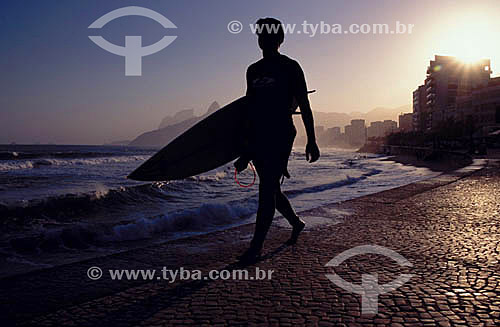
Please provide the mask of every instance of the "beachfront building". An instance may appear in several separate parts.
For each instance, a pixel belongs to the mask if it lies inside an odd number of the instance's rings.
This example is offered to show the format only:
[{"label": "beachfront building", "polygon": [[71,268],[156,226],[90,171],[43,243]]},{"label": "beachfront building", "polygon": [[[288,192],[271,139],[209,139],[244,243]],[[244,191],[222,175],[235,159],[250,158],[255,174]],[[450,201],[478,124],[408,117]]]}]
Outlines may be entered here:
[{"label": "beachfront building", "polygon": [[367,136],[368,138],[373,137],[381,137],[385,136],[384,125],[382,121],[373,121],[375,122],[371,122],[370,126],[367,129]]},{"label": "beachfront building", "polygon": [[407,113],[399,115],[398,120],[399,118],[399,127],[400,131],[407,132],[409,132],[413,130],[413,114],[411,113]]},{"label": "beachfront building", "polygon": [[390,120],[387,120],[383,121],[377,121],[371,122],[370,126],[366,129],[366,134],[368,138],[373,137],[384,137],[396,131],[397,129],[397,122],[395,121]]},{"label": "beachfront building", "polygon": [[317,136],[321,136],[325,131],[325,127],[323,126],[315,126],[315,135]]},{"label": "beachfront building", "polygon": [[328,128],[324,131],[323,138],[323,139],[319,141],[326,146],[333,146],[338,143],[341,137],[341,131],[340,127],[331,127],[333,128]]},{"label": "beachfront building", "polygon": [[341,134],[341,130],[340,127],[331,127],[333,128],[328,128],[325,132],[325,134],[328,139],[328,140],[333,141],[339,138]]},{"label": "beachfront building", "polygon": [[329,133],[334,137],[332,138],[336,138],[340,137],[341,133],[341,128],[339,127],[333,127],[328,129]]},{"label": "beachfront building", "polygon": [[347,143],[351,144],[350,140],[351,141],[353,133],[352,130],[353,130],[351,125],[346,125],[344,128],[344,132]]},{"label": "beachfront building", "polygon": [[413,93],[413,114],[412,118],[413,120],[413,130],[418,131],[424,131],[428,129],[429,125],[429,117],[426,104],[427,100],[426,99],[426,89],[425,85],[420,85]]},{"label": "beachfront building", "polygon": [[457,97],[456,116],[457,120],[473,125],[475,129],[483,128],[498,125],[500,125],[500,77],[490,79],[487,85],[482,85],[473,89],[469,94]]},{"label": "beachfront building", "polygon": [[456,119],[456,100],[458,96],[469,95],[473,88],[482,85],[487,85],[491,74],[490,63],[490,59],[485,59],[472,63],[466,63],[451,56],[442,56],[436,55],[434,60],[430,61],[430,64],[427,69],[427,77],[425,81],[426,107],[429,112],[429,122],[430,128],[435,128],[448,119]]},{"label": "beachfront building", "polygon": [[393,133],[397,131],[397,122],[392,120],[384,120],[383,122],[383,126],[385,135],[387,135]]},{"label": "beachfront building", "polygon": [[350,144],[355,145],[361,145],[365,144],[366,140],[366,129],[365,120],[363,119],[353,119],[355,120],[351,120],[350,138],[349,139]]}]

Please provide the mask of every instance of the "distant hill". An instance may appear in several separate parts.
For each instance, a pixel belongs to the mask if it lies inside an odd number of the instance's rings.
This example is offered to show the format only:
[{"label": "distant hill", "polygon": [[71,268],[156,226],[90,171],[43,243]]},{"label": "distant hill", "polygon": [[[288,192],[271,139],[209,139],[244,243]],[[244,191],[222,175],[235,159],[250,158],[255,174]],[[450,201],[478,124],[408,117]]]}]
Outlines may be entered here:
[{"label": "distant hill", "polygon": [[[346,113],[328,112],[324,112],[314,111],[313,114],[316,127],[317,126],[326,126],[330,127],[337,126],[344,126],[350,123],[351,119],[353,119],[351,115]],[[301,121],[300,114],[294,117],[300,121]]]},{"label": "distant hill", "polygon": [[214,101],[209,107],[205,115],[208,115],[214,112],[220,108],[220,106],[218,102],[216,101]]},{"label": "distant hill", "polygon": [[[199,121],[220,108],[218,103],[215,100],[208,108],[205,114],[195,117],[193,109],[182,110],[172,116],[168,116],[163,119],[158,129],[141,134],[135,139],[129,143],[129,145],[138,146],[164,146],[188,129],[193,126]],[[315,125],[327,128],[338,126],[342,128],[350,123],[351,119],[365,119],[367,126],[374,121],[384,120],[388,119],[397,121],[399,114],[412,111],[410,104],[393,108],[377,107],[365,113],[359,112],[344,113],[332,112],[323,112],[315,111],[314,114]],[[293,119],[298,132],[298,137],[305,136],[305,131],[300,116],[296,115]]]},{"label": "distant hill", "polygon": [[193,126],[199,121],[220,108],[219,104],[215,100],[208,108],[205,114],[198,116],[194,116],[194,110],[190,109],[178,112],[173,116],[168,116],[163,119],[160,125],[160,128],[155,130],[143,133],[128,144],[132,146],[164,146],[188,129]]},{"label": "distant hill", "polygon": [[403,105],[403,106],[392,108],[378,107],[371,110],[364,114],[361,114],[361,119],[365,119],[367,124],[368,124],[374,121],[387,120],[393,120],[398,121],[398,117],[401,113],[405,113],[412,112],[412,108],[411,105]]},{"label": "distant hill", "polygon": [[202,117],[193,117],[195,118],[188,119],[179,123],[167,126],[163,128],[152,131],[147,132],[140,135],[128,145],[135,146],[163,146],[167,144],[176,137],[197,123]]},{"label": "distant hill", "polygon": [[159,129],[161,129],[170,125],[173,125],[178,123],[195,117],[194,113],[194,109],[188,109],[177,112],[175,115],[171,116],[166,116],[161,122],[158,128]]},{"label": "distant hill", "polygon": [[120,140],[118,141],[114,141],[109,143],[105,143],[104,145],[113,146],[123,146],[130,145],[128,144],[132,141],[128,140]]}]

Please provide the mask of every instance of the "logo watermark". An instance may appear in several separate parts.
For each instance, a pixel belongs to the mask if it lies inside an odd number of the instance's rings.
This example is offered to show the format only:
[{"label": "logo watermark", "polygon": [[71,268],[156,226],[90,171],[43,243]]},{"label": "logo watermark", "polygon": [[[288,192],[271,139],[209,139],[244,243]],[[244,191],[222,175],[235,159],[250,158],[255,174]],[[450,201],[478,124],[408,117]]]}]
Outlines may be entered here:
[{"label": "logo watermark", "polygon": [[[407,24],[397,21],[391,24],[386,23],[360,24],[350,24],[346,26],[342,24],[332,24],[322,21],[318,23],[311,23],[304,21],[300,24],[282,24],[284,34],[302,34],[310,37],[314,37],[318,35],[361,34],[412,34],[415,26],[414,24]],[[278,25],[265,25],[249,24],[250,31],[254,34],[259,34],[265,30],[269,33],[277,33]],[[227,28],[231,34],[238,34],[242,32],[244,28],[243,24],[240,21],[234,20],[228,23]]]},{"label": "logo watermark", "polygon": [[229,22],[227,26],[228,31],[233,34],[237,34],[241,32],[243,29],[243,25],[240,21],[234,20],[230,22]]},{"label": "logo watermark", "polygon": [[87,271],[87,275],[89,279],[93,280],[97,280],[101,278],[103,273],[101,269],[99,267],[93,266],[94,267],[90,267]]},{"label": "logo watermark", "polygon": [[[402,274],[397,278],[391,282],[380,285],[378,283],[378,274],[362,274],[361,285],[357,285],[346,281],[336,274],[326,274],[327,278],[339,287],[349,292],[361,295],[362,305],[362,315],[370,315],[378,313],[378,296],[395,290],[410,280],[413,274]],[[371,254],[376,254],[383,255],[392,259],[401,266],[408,267],[412,267],[412,264],[405,258],[393,250],[384,247],[373,245],[365,245],[352,248],[343,252],[332,259],[324,266],[329,267],[336,267],[346,260],[356,255]]]},{"label": "logo watermark", "polygon": [[[191,270],[181,267],[178,269],[169,269],[164,266],[161,270],[149,269],[110,269],[106,271],[110,279],[119,281],[124,280],[140,280],[149,281],[156,280],[165,281],[172,283],[178,280],[264,280],[270,280],[275,270],[263,270],[256,266],[255,271],[250,271],[246,269],[220,270],[210,270],[206,275],[200,270]],[[98,280],[104,276],[102,269],[96,266],[92,266],[87,271],[87,277],[92,280]]]},{"label": "logo watermark", "polygon": [[[178,36],[165,36],[157,42],[151,45],[142,47],[142,36],[125,36],[125,47],[110,43],[101,36],[89,36],[90,40],[103,49],[114,54],[125,57],[125,76],[142,76],[142,57],[150,55],[160,51],[172,43]],[[157,12],[147,8],[132,6],[128,6],[114,10],[102,16],[92,23],[88,28],[95,29],[99,29],[111,21],[118,18],[128,16],[141,16],[149,18],[156,21],[165,28],[177,28],[170,20]]]}]

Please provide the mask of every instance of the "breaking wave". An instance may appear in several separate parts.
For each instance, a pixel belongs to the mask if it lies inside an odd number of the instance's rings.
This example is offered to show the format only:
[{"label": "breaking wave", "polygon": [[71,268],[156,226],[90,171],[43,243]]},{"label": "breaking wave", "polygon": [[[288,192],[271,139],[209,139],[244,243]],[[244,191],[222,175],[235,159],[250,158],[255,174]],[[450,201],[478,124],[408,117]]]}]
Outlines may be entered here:
[{"label": "breaking wave", "polygon": [[63,228],[55,228],[49,229],[41,227],[35,235],[10,240],[11,247],[17,252],[22,253],[61,249],[83,249],[94,246],[102,246],[109,242],[133,241],[147,239],[159,236],[175,238],[183,234],[207,232],[242,223],[255,211],[255,204],[242,206],[235,203],[231,204],[223,203],[209,203],[196,208],[148,218],[142,217],[130,222],[116,225],[94,224],[85,224],[81,223]]},{"label": "breaking wave", "polygon": [[130,162],[139,161],[144,161],[150,157],[149,155],[137,155],[133,156],[118,156],[94,158],[57,159],[47,158],[36,160],[12,160],[0,161],[0,171],[8,171],[20,169],[24,169],[41,168],[51,166],[75,166],[94,165],[109,164]]}]

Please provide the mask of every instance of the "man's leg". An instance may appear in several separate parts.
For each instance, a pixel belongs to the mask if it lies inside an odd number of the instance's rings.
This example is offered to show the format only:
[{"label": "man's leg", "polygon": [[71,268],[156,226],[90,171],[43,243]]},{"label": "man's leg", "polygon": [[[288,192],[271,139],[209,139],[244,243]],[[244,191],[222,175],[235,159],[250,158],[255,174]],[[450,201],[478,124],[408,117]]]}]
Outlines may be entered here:
[{"label": "man's leg", "polygon": [[262,174],[258,174],[260,179],[259,186],[259,201],[254,236],[251,242],[251,248],[256,252],[260,252],[273,219],[276,207],[276,194],[279,189],[279,178],[273,178],[273,176]]},{"label": "man's leg", "polygon": [[276,195],[276,207],[279,212],[284,216],[293,228],[292,233],[290,239],[286,242],[288,245],[292,245],[296,243],[298,239],[299,234],[305,228],[305,223],[297,216],[290,203],[286,196],[279,190]]},{"label": "man's leg", "polygon": [[276,209],[286,218],[289,223],[293,226],[297,225],[300,221],[299,217],[297,216],[288,199],[280,190],[276,193]]}]

